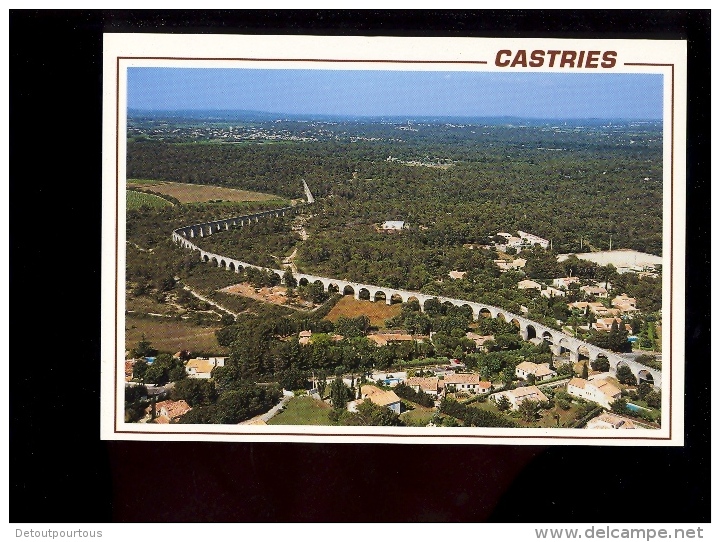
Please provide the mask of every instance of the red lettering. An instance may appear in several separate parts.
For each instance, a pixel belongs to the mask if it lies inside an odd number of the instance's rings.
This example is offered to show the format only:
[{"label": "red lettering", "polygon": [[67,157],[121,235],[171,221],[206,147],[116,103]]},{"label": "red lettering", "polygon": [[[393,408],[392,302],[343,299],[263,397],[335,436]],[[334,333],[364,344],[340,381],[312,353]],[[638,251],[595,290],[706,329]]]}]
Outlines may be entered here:
[{"label": "red lettering", "polygon": [[616,61],[617,51],[605,51],[602,56],[603,62],[601,63],[601,67],[606,68],[611,68],[616,65]]},{"label": "red lettering", "polygon": [[562,68],[567,66],[571,68],[576,64],[574,62],[577,55],[576,51],[563,51],[559,67]]},{"label": "red lettering", "polygon": [[562,52],[558,50],[550,50],[546,52],[548,53],[546,54],[550,55],[550,60],[548,66],[553,68],[555,60],[556,56],[560,54]]},{"label": "red lettering", "polygon": [[530,56],[531,59],[528,64],[531,67],[540,67],[543,65],[545,52],[541,50],[533,50]]},{"label": "red lettering", "polygon": [[587,68],[598,68],[598,62],[601,51],[589,51],[587,55],[585,66]]},{"label": "red lettering", "polygon": [[583,67],[583,63],[585,52],[586,51],[580,51],[576,66],[577,68],[581,68]]},{"label": "red lettering", "polygon": [[495,65],[499,67],[505,67],[509,65],[510,64],[510,60],[501,60],[501,56],[509,56],[513,53],[509,50],[501,50],[497,52],[495,61]]},{"label": "red lettering", "polygon": [[526,51],[524,50],[518,50],[514,59],[512,63],[511,62],[511,67],[515,67],[519,65],[523,67],[527,67]]}]

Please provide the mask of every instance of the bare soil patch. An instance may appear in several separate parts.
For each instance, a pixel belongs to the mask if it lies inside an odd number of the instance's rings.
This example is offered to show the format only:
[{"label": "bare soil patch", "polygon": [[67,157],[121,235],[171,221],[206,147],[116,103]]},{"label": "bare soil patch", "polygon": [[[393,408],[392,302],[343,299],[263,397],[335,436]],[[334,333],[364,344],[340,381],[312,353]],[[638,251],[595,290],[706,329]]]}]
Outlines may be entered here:
[{"label": "bare soil patch", "polygon": [[239,283],[219,290],[224,293],[246,297],[260,301],[305,310],[311,310],[315,307],[311,302],[302,300],[298,298],[288,298],[286,294],[287,290],[286,286],[280,286],[257,288],[248,283]]},{"label": "bare soil patch", "polygon": [[356,300],[351,296],[343,296],[330,311],[326,317],[330,321],[335,322],[341,316],[348,318],[354,318],[361,315],[367,315],[370,319],[370,325],[379,328],[385,327],[385,320],[391,318],[400,314],[402,307],[400,303],[392,305],[387,305],[384,301],[372,302],[368,300]]}]

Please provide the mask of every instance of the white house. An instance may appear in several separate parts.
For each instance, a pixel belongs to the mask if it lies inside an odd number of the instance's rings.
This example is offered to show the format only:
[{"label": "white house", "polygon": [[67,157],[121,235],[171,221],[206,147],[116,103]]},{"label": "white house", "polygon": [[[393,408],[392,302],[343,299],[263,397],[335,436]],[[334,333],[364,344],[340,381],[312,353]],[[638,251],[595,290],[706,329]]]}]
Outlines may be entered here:
[{"label": "white house", "polygon": [[557,376],[557,373],[549,368],[549,364],[537,364],[528,361],[524,361],[517,365],[515,373],[518,378],[527,379],[530,374],[535,376],[536,381],[543,381]]},{"label": "white house", "polygon": [[544,249],[548,248],[550,243],[549,240],[544,239],[536,235],[527,232],[521,231],[517,231],[519,237],[527,244],[531,246],[538,245]]},{"label": "white house", "polygon": [[459,374],[445,375],[444,382],[446,392],[449,386],[451,386],[457,391],[463,391],[475,394],[482,393],[489,390],[492,386],[490,382],[481,381],[479,374]]},{"label": "white house", "polygon": [[185,365],[186,373],[189,378],[200,378],[207,379],[211,377],[211,373],[214,368],[224,366],[226,357],[212,357],[210,358],[194,358],[189,360]]},{"label": "white house", "polygon": [[525,400],[543,402],[548,400],[547,396],[536,386],[524,386],[526,387],[517,388],[513,390],[504,391],[493,395],[492,398],[496,403],[501,396],[507,397],[510,402],[512,410],[517,410],[522,402]]},{"label": "white house", "polygon": [[576,277],[567,277],[557,278],[553,279],[553,286],[557,288],[561,288],[568,289],[571,284],[579,282],[579,277],[575,276]]},{"label": "white house", "polygon": [[541,291],[541,296],[548,298],[557,297],[561,297],[566,296],[565,291],[557,289],[552,287],[548,287],[547,289]]},{"label": "white house", "polygon": [[616,387],[610,382],[604,379],[597,379],[590,381],[575,377],[570,380],[567,386],[567,392],[573,396],[597,403],[606,409],[610,409],[610,404],[621,397],[621,390]]},{"label": "white house", "polygon": [[384,221],[381,226],[381,230],[391,232],[398,231],[402,231],[406,227],[404,221]]}]

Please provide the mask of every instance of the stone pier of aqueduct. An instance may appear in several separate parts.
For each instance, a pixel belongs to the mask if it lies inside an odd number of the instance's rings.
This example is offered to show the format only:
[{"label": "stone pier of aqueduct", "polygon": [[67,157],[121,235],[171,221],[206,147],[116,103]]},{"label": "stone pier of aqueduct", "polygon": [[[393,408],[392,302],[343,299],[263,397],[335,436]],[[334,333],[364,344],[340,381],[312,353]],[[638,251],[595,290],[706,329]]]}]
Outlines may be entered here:
[{"label": "stone pier of aqueduct", "polygon": [[[662,372],[643,365],[614,352],[603,349],[536,322],[491,305],[441,296],[434,296],[406,290],[396,289],[300,273],[294,275],[299,284],[316,283],[322,286],[325,292],[353,295],[355,299],[368,299],[375,302],[384,302],[388,304],[417,300],[423,312],[428,300],[435,298],[441,303],[447,303],[460,307],[466,307],[471,311],[475,320],[481,317],[500,318],[515,325],[524,340],[537,337],[546,340],[554,354],[569,352],[571,361],[578,361],[581,355],[592,361],[603,355],[608,361],[613,375],[622,364],[628,366],[639,381],[648,381],[657,386],[662,386]],[[198,252],[201,261],[238,273],[248,267],[277,274],[282,281],[285,270],[266,268],[203,250],[191,241],[234,227],[241,227],[262,219],[280,217],[296,213],[303,206],[292,206],[236,217],[211,221],[179,228],[173,231],[172,237],[174,242],[183,247]]]}]

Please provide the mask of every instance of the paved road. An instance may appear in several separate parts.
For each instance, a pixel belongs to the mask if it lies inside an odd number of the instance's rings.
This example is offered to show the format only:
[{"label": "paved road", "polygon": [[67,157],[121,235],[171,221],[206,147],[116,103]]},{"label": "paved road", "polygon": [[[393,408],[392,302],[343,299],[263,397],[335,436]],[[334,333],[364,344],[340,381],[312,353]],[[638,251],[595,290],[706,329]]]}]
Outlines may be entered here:
[{"label": "paved road", "polygon": [[288,401],[294,397],[294,392],[288,392],[284,390],[283,393],[283,397],[279,403],[273,407],[267,412],[261,415],[255,417],[251,419],[240,423],[239,425],[249,425],[258,420],[262,420],[263,422],[267,422],[277,414],[285,405]]}]

